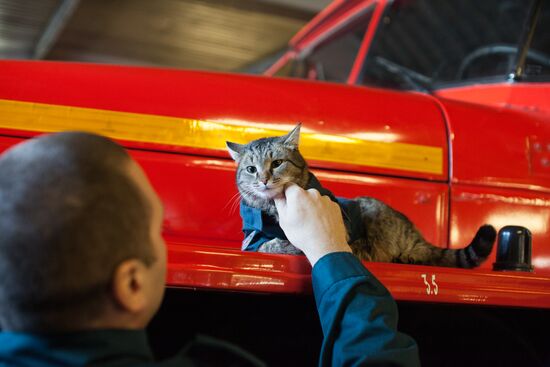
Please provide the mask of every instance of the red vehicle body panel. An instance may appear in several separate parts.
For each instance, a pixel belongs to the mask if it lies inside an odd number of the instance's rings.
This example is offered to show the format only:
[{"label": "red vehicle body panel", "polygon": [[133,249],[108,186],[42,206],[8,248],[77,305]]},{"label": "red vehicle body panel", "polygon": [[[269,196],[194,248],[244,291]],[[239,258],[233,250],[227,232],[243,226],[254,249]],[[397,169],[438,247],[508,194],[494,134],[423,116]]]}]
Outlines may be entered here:
[{"label": "red vehicle body panel", "polygon": [[517,110],[527,112],[538,113],[543,117],[549,118],[550,112],[550,88],[547,83],[514,83],[479,84],[443,89],[434,92],[436,96],[450,99],[498,107],[517,109]]},{"label": "red vehicle body panel", "polygon": [[[257,77],[143,68],[36,62],[0,62],[0,151],[24,139],[57,128],[46,124],[52,110],[61,121],[72,121],[84,107],[98,123],[107,121],[99,131],[120,141],[144,168],[165,205],[164,233],[169,249],[168,286],[279,293],[310,293],[310,269],[305,257],[240,252],[241,221],[236,208],[234,174],[235,166],[223,149],[180,145],[181,136],[158,141],[154,130],[142,137],[116,135],[116,131],[132,130],[143,120],[159,119],[159,129],[171,130],[160,125],[169,117],[220,123],[229,128],[237,126],[252,130],[268,127],[283,132],[300,120],[309,135],[321,134],[336,139],[322,158],[312,161],[313,170],[323,183],[337,195],[351,197],[362,195],[378,197],[409,216],[429,240],[440,246],[461,247],[469,242],[480,224],[495,222],[494,213],[502,213],[501,224],[524,224],[512,221],[520,212],[526,218],[548,219],[548,182],[544,175],[529,175],[524,138],[536,133],[541,140],[547,136],[539,118],[459,102],[443,101],[417,93],[403,93],[366,88]],[[541,226],[534,231],[534,273],[492,272],[488,261],[481,270],[466,270],[391,264],[368,264],[369,268],[384,282],[397,299],[432,302],[448,302],[550,308],[548,231]],[[441,157],[439,172],[426,172],[412,168],[394,168],[330,161],[330,149],[339,145],[339,137],[378,141],[385,144],[436,147]],[[131,120],[119,130],[118,113],[135,112],[141,119]],[[522,138],[510,125],[519,118],[524,126]],[[486,144],[487,131],[483,124],[498,131]],[[490,157],[483,167],[474,163],[481,154]],[[197,123],[196,133],[204,132],[207,125]],[[23,116],[19,110],[21,106],[32,111]],[[84,120],[75,120],[74,130],[79,128]],[[503,149],[517,143],[517,149]],[[351,158],[355,145],[351,145],[349,152]]]},{"label": "red vehicle body panel", "polygon": [[[472,114],[472,104],[444,99],[441,100],[450,123],[450,134],[452,138],[451,160],[453,161],[451,179],[450,245],[455,247],[463,241],[469,241],[463,234],[478,227],[480,223],[489,223],[499,228],[511,223],[529,228],[533,236],[533,262],[537,268],[545,268],[549,265],[550,185],[550,168],[545,163],[550,158],[545,141],[550,141],[550,126],[545,116],[531,111],[521,111],[504,107],[490,108],[480,107]],[[494,253],[492,258],[482,266],[488,269],[494,260]]]},{"label": "red vehicle body panel", "polygon": [[550,161],[548,166],[544,165],[548,150],[546,142],[550,142],[550,128],[547,117],[539,114],[503,108],[487,108],[480,106],[472,110],[472,104],[449,100],[441,100],[450,123],[450,132],[452,139],[452,156],[453,162],[452,183],[465,183],[514,189],[527,189],[550,193]]}]

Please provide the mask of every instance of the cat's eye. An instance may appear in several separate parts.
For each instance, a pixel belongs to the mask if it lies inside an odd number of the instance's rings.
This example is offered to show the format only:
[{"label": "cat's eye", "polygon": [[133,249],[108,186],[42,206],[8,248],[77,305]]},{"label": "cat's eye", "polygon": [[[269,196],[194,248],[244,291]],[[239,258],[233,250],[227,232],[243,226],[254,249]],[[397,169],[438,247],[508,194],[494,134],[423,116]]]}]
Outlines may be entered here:
[{"label": "cat's eye", "polygon": [[274,160],[271,165],[273,167],[271,168],[276,168],[280,166],[283,162],[283,160]]},{"label": "cat's eye", "polygon": [[256,167],[252,166],[247,166],[246,169],[247,172],[253,174],[254,172],[255,174],[257,170]]}]

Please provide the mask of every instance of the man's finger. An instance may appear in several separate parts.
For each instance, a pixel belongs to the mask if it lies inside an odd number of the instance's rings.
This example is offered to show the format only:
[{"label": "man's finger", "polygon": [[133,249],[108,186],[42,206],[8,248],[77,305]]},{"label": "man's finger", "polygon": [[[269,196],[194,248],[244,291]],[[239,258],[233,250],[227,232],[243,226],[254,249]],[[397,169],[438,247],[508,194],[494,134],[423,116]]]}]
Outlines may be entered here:
[{"label": "man's finger", "polygon": [[291,197],[295,198],[296,196],[300,194],[301,190],[302,191],[304,190],[297,185],[293,183],[289,183],[285,188],[285,195],[287,199]]},{"label": "man's finger", "polygon": [[290,182],[292,183],[287,184],[285,188],[285,195],[292,194],[294,194],[301,191],[299,190],[302,190],[302,188],[294,183]]},{"label": "man's finger", "polygon": [[314,188],[310,188],[312,189],[308,189],[307,191],[309,195],[315,198],[317,198],[321,196],[320,192],[316,189]]},{"label": "man's finger", "polygon": [[282,195],[279,197],[274,198],[274,203],[278,212],[280,213],[281,211],[285,210],[286,206],[286,198]]}]

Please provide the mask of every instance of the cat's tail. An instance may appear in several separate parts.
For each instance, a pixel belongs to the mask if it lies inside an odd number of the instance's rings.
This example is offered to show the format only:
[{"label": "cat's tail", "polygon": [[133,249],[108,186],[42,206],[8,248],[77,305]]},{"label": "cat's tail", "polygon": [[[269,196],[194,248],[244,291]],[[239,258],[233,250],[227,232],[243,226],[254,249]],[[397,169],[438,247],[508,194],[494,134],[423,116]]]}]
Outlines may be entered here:
[{"label": "cat's tail", "polygon": [[456,267],[465,268],[471,268],[479,266],[489,255],[491,253],[497,234],[495,228],[490,225],[483,225],[478,230],[473,240],[467,247],[460,249],[454,251]]},{"label": "cat's tail", "polygon": [[458,249],[452,249],[437,247],[427,242],[422,238],[413,249],[412,256],[410,254],[408,259],[412,260],[411,263],[448,267],[469,268],[473,268],[478,266],[488,257],[492,250],[496,236],[496,231],[494,227],[490,225],[483,225],[478,230],[474,238],[469,245],[464,248]]}]

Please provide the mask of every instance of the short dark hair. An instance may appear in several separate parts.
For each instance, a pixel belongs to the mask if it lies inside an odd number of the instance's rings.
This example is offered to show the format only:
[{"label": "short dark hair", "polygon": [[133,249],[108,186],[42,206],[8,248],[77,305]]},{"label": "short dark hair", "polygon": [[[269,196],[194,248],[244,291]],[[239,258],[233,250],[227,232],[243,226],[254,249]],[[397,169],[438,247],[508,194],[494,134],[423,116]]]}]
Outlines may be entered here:
[{"label": "short dark hair", "polygon": [[16,146],[0,156],[0,325],[6,329],[24,331],[52,331],[78,328],[102,312],[108,300],[111,279],[118,264],[130,258],[137,258],[149,265],[155,260],[150,235],[150,204],[128,173],[130,158],[124,149],[110,140],[93,134],[78,132],[65,132],[32,139]]}]

